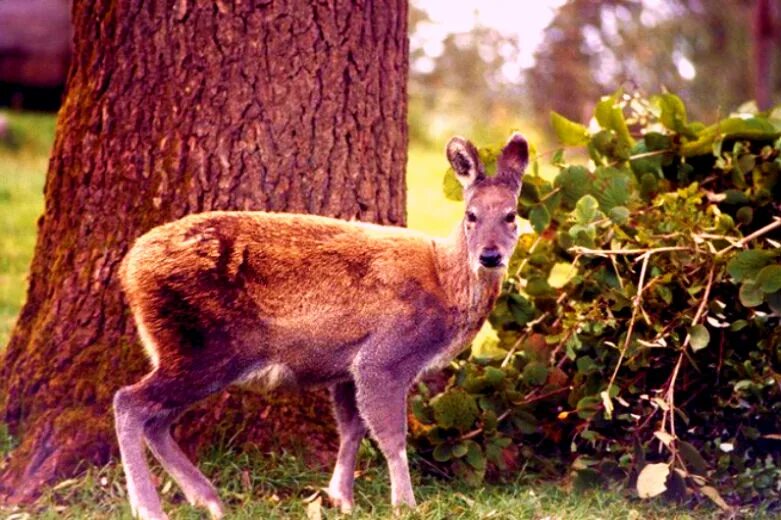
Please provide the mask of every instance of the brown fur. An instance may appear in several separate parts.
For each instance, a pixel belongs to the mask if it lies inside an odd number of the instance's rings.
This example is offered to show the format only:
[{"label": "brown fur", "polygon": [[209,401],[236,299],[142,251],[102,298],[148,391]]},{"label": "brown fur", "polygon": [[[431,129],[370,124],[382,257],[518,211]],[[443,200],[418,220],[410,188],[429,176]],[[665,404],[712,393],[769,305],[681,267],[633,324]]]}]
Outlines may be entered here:
[{"label": "brown fur", "polygon": [[143,435],[168,471],[179,481],[191,502],[208,507],[216,518],[223,511],[212,485],[177,450],[168,432],[171,423],[188,405],[230,384],[260,381],[269,386],[331,385],[343,444],[329,493],[345,509],[352,507],[352,470],[357,444],[368,426],[390,463],[393,503],[414,505],[404,449],[406,390],[423,369],[450,360],[473,338],[490,311],[500,289],[503,270],[480,268],[499,258],[505,266],[517,238],[515,226],[505,215],[513,211],[527,154],[525,141],[514,135],[503,158],[506,164],[495,178],[486,178],[474,148],[464,140],[451,142],[447,152],[465,186],[468,212],[480,212],[480,218],[463,222],[450,239],[436,239],[406,229],[343,221],[316,216],[254,212],[212,212],[195,215],[155,228],[137,241],[123,262],[120,278],[143,341],[155,368],[152,373],[139,383],[119,391],[115,400],[118,433],[134,513],[143,518],[164,518],[136,440]]}]

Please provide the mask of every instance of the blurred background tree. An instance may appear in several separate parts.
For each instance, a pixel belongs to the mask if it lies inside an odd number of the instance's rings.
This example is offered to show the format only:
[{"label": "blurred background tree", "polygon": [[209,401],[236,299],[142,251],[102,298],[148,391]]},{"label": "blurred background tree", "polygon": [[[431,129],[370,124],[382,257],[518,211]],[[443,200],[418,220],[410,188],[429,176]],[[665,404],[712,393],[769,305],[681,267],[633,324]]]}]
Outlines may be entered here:
[{"label": "blurred background tree", "polygon": [[[769,74],[779,63],[779,56],[765,40],[778,44],[778,25],[773,16],[775,8],[764,0],[737,0],[726,2],[715,0],[672,0],[658,1],[614,0],[605,1],[571,0],[561,7],[546,30],[543,42],[536,53],[536,65],[528,73],[529,89],[536,108],[544,113],[553,108],[572,119],[583,120],[590,112],[595,94],[610,92],[620,85],[629,85],[649,93],[663,87],[680,94],[696,119],[711,119],[723,115],[753,97],[755,82],[769,88],[762,104],[768,106],[771,98],[777,98],[781,87],[780,78]],[[753,58],[757,25],[768,61],[775,65],[758,71]]]},{"label": "blurred background tree", "polygon": [[[509,127],[522,126],[531,114],[545,122],[551,108],[574,120],[586,120],[596,99],[622,86],[652,93],[665,88],[680,95],[695,119],[713,119],[754,98],[762,109],[770,107],[781,93],[781,52],[781,7],[772,0],[548,0],[510,7],[502,2],[469,0],[456,7],[440,0],[412,0],[410,10],[410,127],[412,143],[441,143],[448,133],[459,132],[492,141]],[[40,84],[55,88],[46,95],[57,97],[56,87],[65,83],[65,68],[47,65],[55,55],[59,63],[70,54],[61,26],[71,3],[66,0],[6,0],[0,4],[0,103],[21,106],[51,106],[51,99],[41,100]],[[44,24],[52,25],[52,38],[41,38]]]},{"label": "blurred background tree", "polygon": [[[508,32],[495,29],[477,4],[471,29],[439,36],[429,25],[444,22],[433,19],[426,9],[431,3],[422,1],[413,2],[411,21],[411,131],[437,135],[453,130],[466,133],[465,127],[491,140],[494,126],[505,131],[522,117],[531,114],[545,123],[552,108],[573,120],[587,121],[592,111],[595,100],[620,86],[653,93],[665,88],[682,96],[694,119],[711,120],[724,115],[753,98],[763,108],[769,108],[781,95],[779,5],[769,0],[575,0],[548,3],[549,9],[557,6],[535,49],[524,47],[520,40],[526,23],[519,19],[517,31]],[[530,64],[523,56],[533,54]]]}]

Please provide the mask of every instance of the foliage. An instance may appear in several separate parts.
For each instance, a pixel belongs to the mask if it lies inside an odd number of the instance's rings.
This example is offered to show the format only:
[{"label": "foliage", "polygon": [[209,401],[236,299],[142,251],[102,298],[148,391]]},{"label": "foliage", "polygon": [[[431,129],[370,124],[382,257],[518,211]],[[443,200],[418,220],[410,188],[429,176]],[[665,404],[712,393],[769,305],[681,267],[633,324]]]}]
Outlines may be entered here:
[{"label": "foliage", "polygon": [[[723,508],[763,498],[781,507],[781,276],[781,180],[781,135],[776,114],[739,114],[709,126],[689,121],[682,100],[668,92],[650,99],[618,92],[599,101],[589,129],[555,114],[552,119],[562,143],[584,143],[588,161],[568,162],[562,149],[552,155],[560,173],[550,182],[532,171],[525,177],[518,212],[530,220],[534,233],[523,234],[501,296],[490,319],[499,340],[453,363],[447,385],[441,392],[429,392],[425,385],[412,400],[412,437],[421,454],[429,456],[441,470],[475,483],[486,477],[507,478],[521,465],[547,473],[569,471],[576,486],[590,486],[605,476],[623,478],[644,497],[664,492],[670,497],[707,496]],[[444,401],[453,409],[442,411]]]}]

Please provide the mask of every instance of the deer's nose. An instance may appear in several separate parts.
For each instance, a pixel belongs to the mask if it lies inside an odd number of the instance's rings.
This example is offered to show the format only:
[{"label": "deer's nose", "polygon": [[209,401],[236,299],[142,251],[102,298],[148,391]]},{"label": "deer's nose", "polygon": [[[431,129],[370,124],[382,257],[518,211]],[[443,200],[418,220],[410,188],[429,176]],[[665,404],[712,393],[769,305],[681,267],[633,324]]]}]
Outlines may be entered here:
[{"label": "deer's nose", "polygon": [[498,248],[494,247],[491,247],[484,249],[479,258],[480,264],[485,267],[490,268],[498,267],[501,263],[502,259],[502,256]]}]

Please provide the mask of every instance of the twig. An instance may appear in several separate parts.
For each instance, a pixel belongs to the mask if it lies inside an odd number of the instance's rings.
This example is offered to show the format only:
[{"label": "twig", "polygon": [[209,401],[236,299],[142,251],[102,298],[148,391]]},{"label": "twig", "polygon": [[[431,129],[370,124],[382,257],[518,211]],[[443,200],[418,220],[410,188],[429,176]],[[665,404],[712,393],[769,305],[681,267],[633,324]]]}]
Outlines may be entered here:
[{"label": "twig", "polygon": [[716,253],[716,256],[720,256],[735,247],[743,247],[750,241],[770,232],[775,229],[781,227],[781,217],[774,217],[774,221],[757,230],[743,238],[721,250]]},{"label": "twig", "polygon": [[[674,392],[677,377],[679,373],[685,351],[691,340],[691,335],[687,334],[670,380],[666,395],[666,400],[668,407],[668,411],[663,415],[661,429],[665,428],[667,414],[670,418],[670,434],[676,439],[674,414],[675,414]],[[713,282],[715,271],[715,263],[712,262],[708,277],[708,280],[703,297],[691,323],[692,327],[696,325],[704,316]],[[673,442],[670,448],[674,457],[677,457],[677,448]]]},{"label": "twig", "polygon": [[639,310],[642,300],[643,287],[650,255],[644,257],[639,279],[638,290],[633,303],[633,310],[624,343],[617,363],[607,387],[607,394],[610,395],[610,391],[614,383],[630,342],[632,334]]},{"label": "twig", "polygon": [[619,159],[609,163],[609,166],[614,166],[625,162],[634,160],[662,155],[671,153],[673,151],[669,149],[665,149],[661,150],[657,150],[649,152],[646,152],[630,156],[628,159]]},{"label": "twig", "polygon": [[588,255],[588,254],[600,256],[621,255],[639,255],[652,254],[669,251],[691,251],[692,248],[684,246],[670,246],[654,248],[636,249],[612,249],[608,250],[602,249],[593,249],[580,246],[574,246],[569,250],[579,254],[584,255]]},{"label": "twig", "polygon": [[620,274],[616,260],[616,256],[615,255],[611,255],[610,257],[609,255],[610,260],[615,272],[617,280],[618,280],[619,286],[622,291],[624,290],[624,285],[623,280]]},{"label": "twig", "polygon": [[561,187],[556,187],[543,197],[539,200],[538,204],[545,202],[548,199],[557,193],[561,191]]},{"label": "twig", "polygon": [[415,460],[418,460],[429,466],[430,469],[442,477],[448,480],[452,480],[453,477],[442,470],[427,460],[423,457],[420,457]]},{"label": "twig", "polygon": [[542,239],[542,235],[538,235],[537,237],[527,252],[527,257],[523,259],[515,273],[515,277],[518,277],[523,269],[527,263],[529,258],[532,254]]},{"label": "twig", "polygon": [[541,395],[527,398],[519,402],[514,402],[512,403],[518,406],[522,406],[547,398],[557,394],[571,390],[572,388],[571,386],[567,386]]},{"label": "twig", "polygon": [[[482,426],[476,429],[466,433],[460,437],[459,437],[458,441],[468,440],[473,438],[477,436],[484,431]],[[512,409],[508,409],[499,416],[497,418],[497,424],[506,418],[512,413]]]}]

